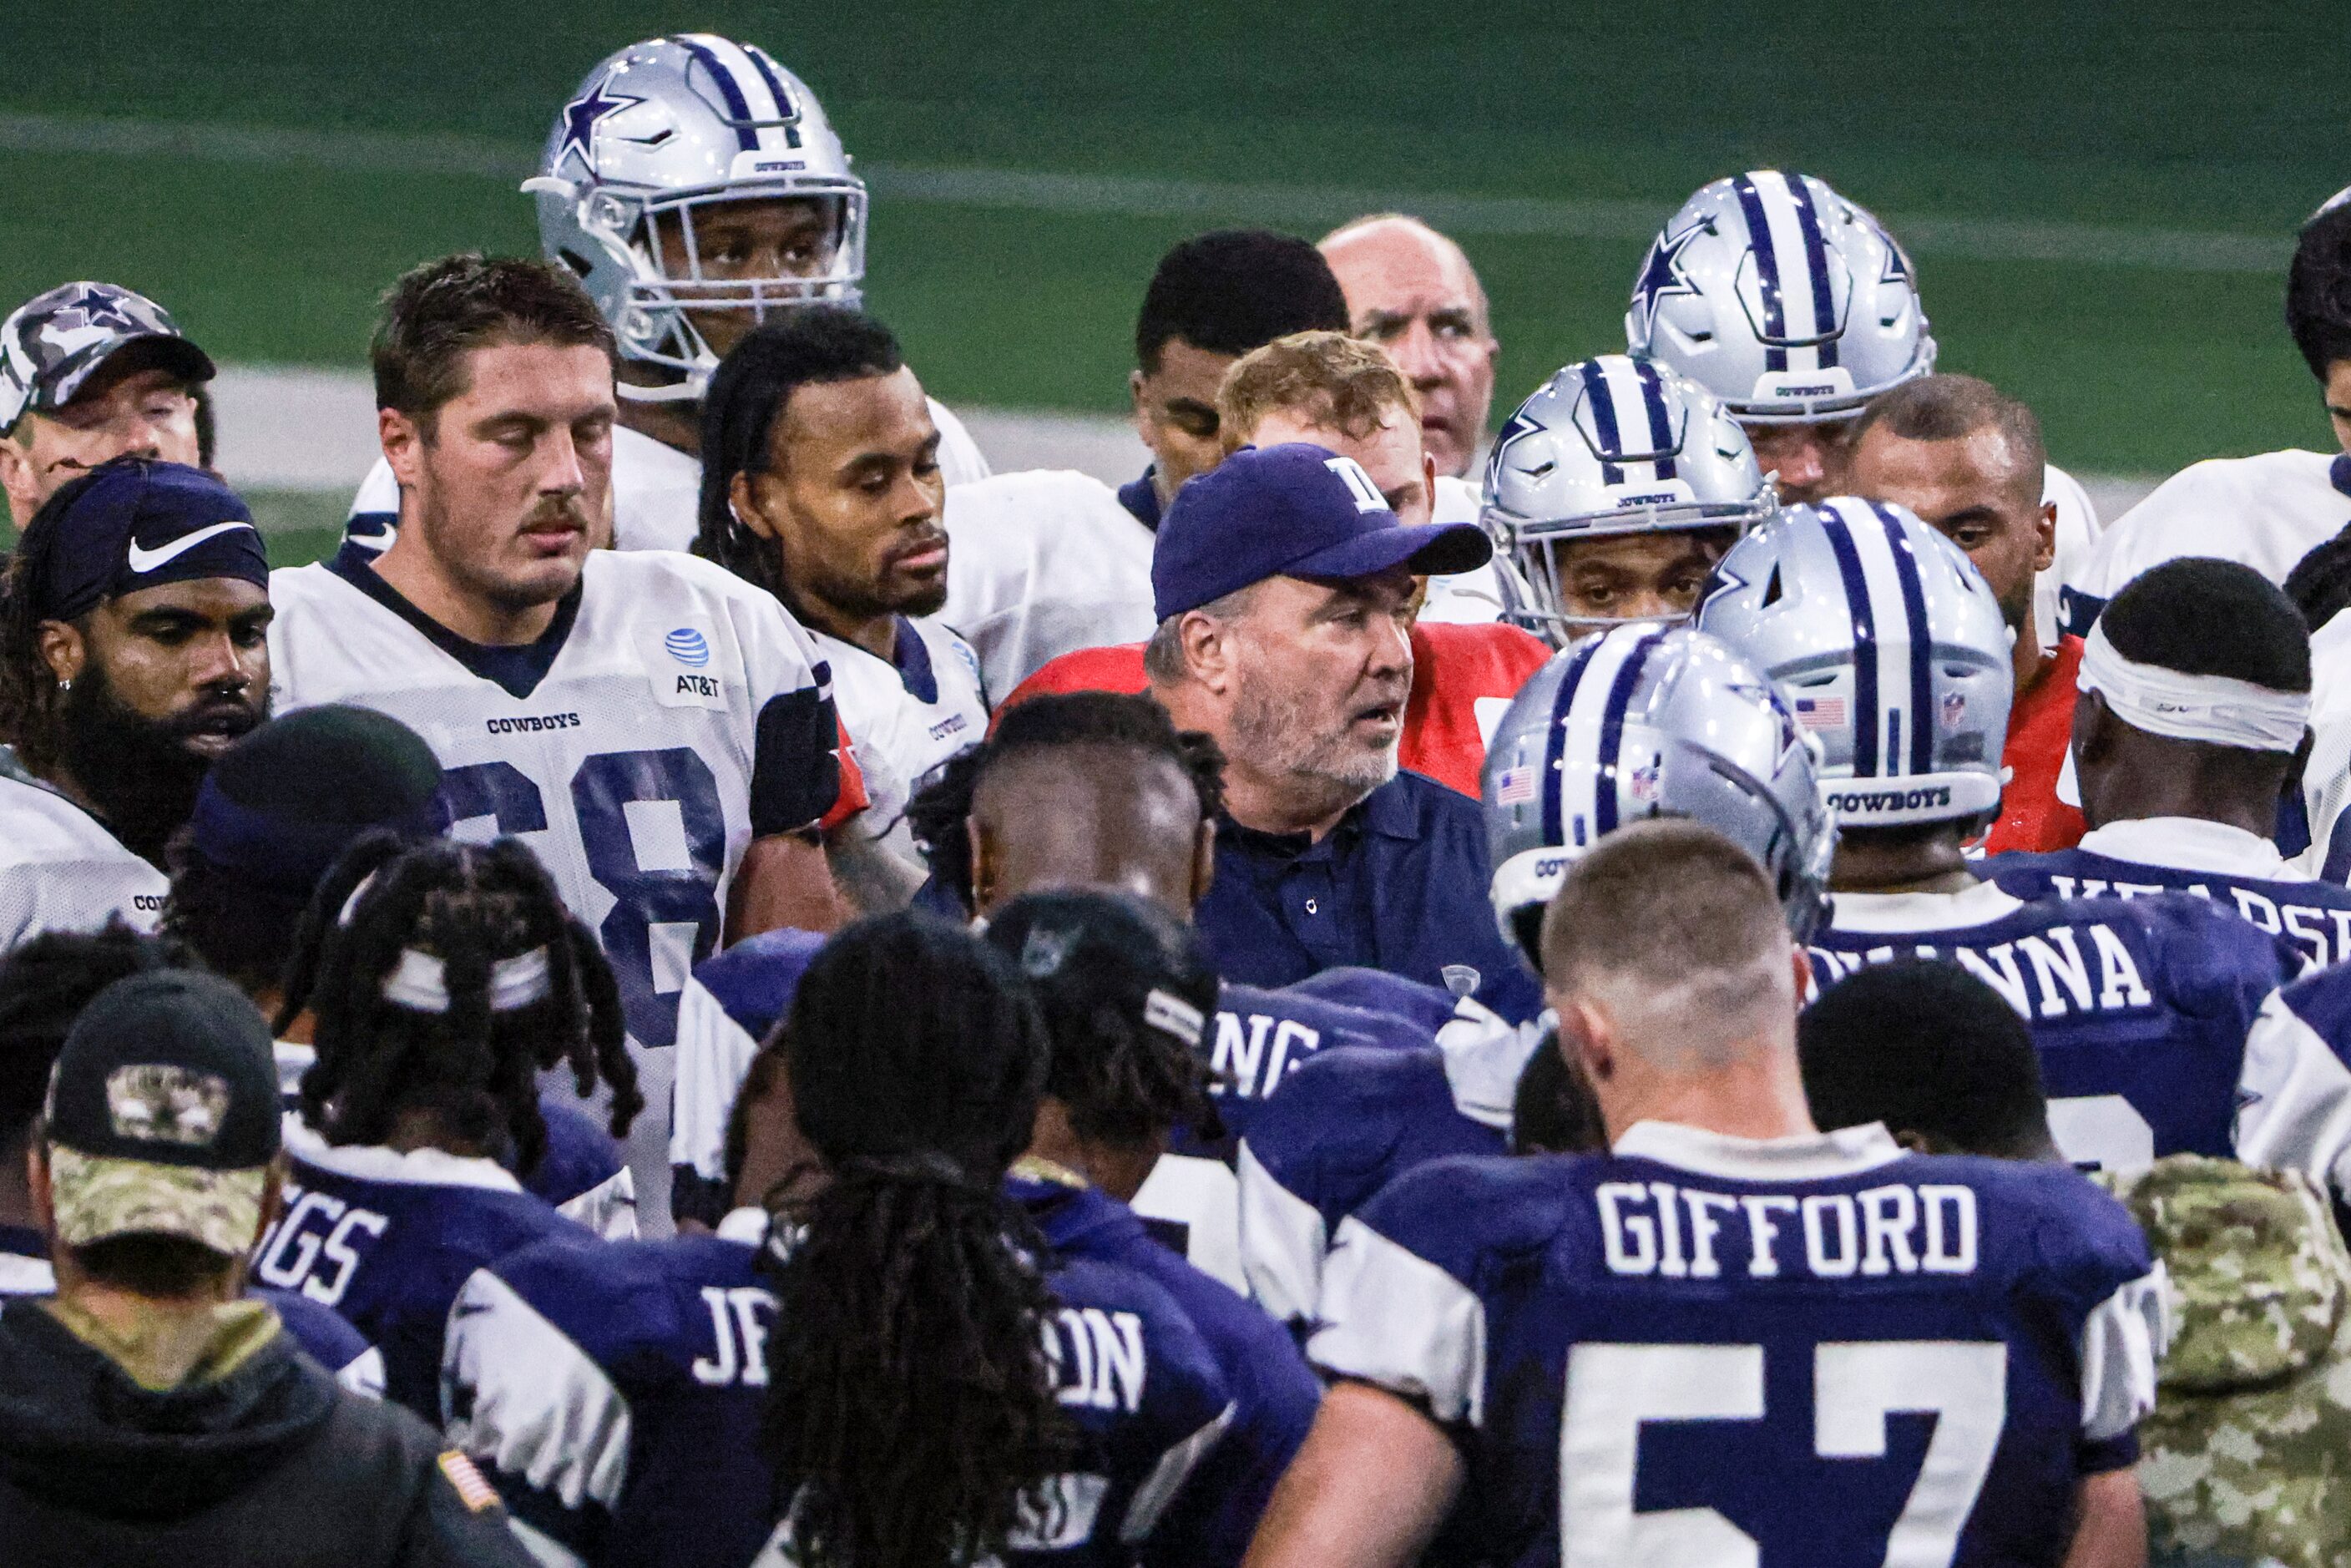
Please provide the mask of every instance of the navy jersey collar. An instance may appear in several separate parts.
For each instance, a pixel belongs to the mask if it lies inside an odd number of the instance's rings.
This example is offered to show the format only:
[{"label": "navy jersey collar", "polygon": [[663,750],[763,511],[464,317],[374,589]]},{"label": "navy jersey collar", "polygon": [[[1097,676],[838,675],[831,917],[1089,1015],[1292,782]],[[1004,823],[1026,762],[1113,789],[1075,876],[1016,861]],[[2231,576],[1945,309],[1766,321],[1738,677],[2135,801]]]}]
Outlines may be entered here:
[{"label": "navy jersey collar", "polygon": [[326,569],[400,617],[478,678],[488,680],[515,698],[528,698],[548,674],[561,651],[578,617],[586,574],[559,602],[549,629],[531,643],[511,646],[486,645],[470,642],[433,619],[387,583],[375,570],[378,553],[355,541],[347,541]]},{"label": "navy jersey collar", "polygon": [[1121,504],[1148,529],[1155,533],[1161,520],[1162,510],[1155,481],[1156,469],[1155,465],[1147,468],[1140,477],[1118,488],[1116,495]]},{"label": "navy jersey collar", "polygon": [[2351,497],[2351,453],[2337,455],[2329,465],[2329,483],[2340,493]]},{"label": "navy jersey collar", "polygon": [[47,1239],[38,1230],[30,1228],[0,1224],[0,1255],[47,1260],[49,1253]]},{"label": "navy jersey collar", "polygon": [[897,671],[906,691],[925,706],[938,701],[939,688],[927,645],[914,624],[904,616],[894,617],[894,642],[890,661]]}]

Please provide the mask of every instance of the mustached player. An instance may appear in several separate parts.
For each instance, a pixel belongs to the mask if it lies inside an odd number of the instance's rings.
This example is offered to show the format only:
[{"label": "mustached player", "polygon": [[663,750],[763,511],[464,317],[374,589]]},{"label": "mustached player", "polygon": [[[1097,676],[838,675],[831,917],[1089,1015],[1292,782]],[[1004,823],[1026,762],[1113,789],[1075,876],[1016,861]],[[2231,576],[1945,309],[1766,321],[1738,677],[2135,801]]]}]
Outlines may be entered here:
[{"label": "mustached player", "polygon": [[1954,960],[1999,990],[2032,1028],[2051,1099],[2051,1124],[2062,1151],[2074,1163],[2129,1170],[2174,1152],[2228,1156],[2274,1119],[2270,1145],[2291,1164],[2323,1171],[2347,1134],[2302,1120],[2297,1107],[2307,1082],[2292,1063],[2248,1057],[2244,1038],[2266,995],[2300,969],[2300,954],[2283,940],[2189,894],[2028,903],[1978,877],[1962,849],[2000,805],[1999,761],[2011,679],[2007,632],[1991,592],[1959,548],[1900,507],[1839,497],[1815,508],[1792,508],[1740,542],[1723,561],[1697,620],[1782,684],[1797,716],[1824,746],[1823,796],[1840,822],[1829,921],[1812,939],[1816,980],[1824,988],[1864,964],[1909,956]]},{"label": "mustached player", "polygon": [[[694,963],[730,937],[788,924],[822,931],[839,923],[835,892],[812,827],[842,796],[836,725],[822,665],[775,599],[710,563],[674,554],[591,550],[609,497],[613,338],[590,300],[567,275],[542,262],[457,256],[412,271],[391,292],[373,350],[383,444],[402,479],[402,528],[381,556],[350,544],[333,560],[277,575],[271,646],[280,708],[344,701],[390,713],[427,739],[444,767],[443,817],[459,837],[517,836],[545,862],[571,909],[599,935],[615,972],[652,1104],[664,1103],[679,992]],[[662,1117],[643,1117],[632,1160],[646,1213],[667,1211]]]},{"label": "mustached player", "polygon": [[[522,189],[536,198],[543,256],[580,277],[618,340],[620,412],[612,435],[613,547],[688,550],[696,533],[700,404],[719,360],[754,327],[803,303],[858,304],[863,277],[868,194],[822,108],[807,86],[757,46],[707,34],[683,34],[634,43],[596,64],[556,116],[538,172]],[[350,537],[382,549],[400,510],[399,482],[382,462],[362,482],[346,527]],[[928,410],[940,433],[939,468],[950,486],[987,476],[988,466],[958,418],[934,400]]]},{"label": "mustached player", "polygon": [[[1589,638],[1538,672],[1497,726],[1486,781],[1485,810],[1494,873],[1489,893],[1500,928],[1531,966],[1540,965],[1541,911],[1575,859],[1624,825],[1655,816],[1687,817],[1720,831],[1768,869],[1800,937],[1819,921],[1834,837],[1804,739],[1766,678],[1713,639],[1685,630],[1633,624]],[[1326,1252],[1342,1222],[1390,1181],[1440,1156],[1504,1154],[1525,1130],[1515,1125],[1520,1086],[1543,1054],[1540,1027],[1499,1035],[1458,1020],[1437,1026],[1435,1044],[1417,1051],[1329,1051],[1311,1061],[1243,1132],[1239,1168],[1243,1260],[1252,1295],[1274,1315],[1302,1325],[1313,1313]]]},{"label": "mustached player", "polygon": [[1569,871],[1542,923],[1545,987],[1575,1067],[1591,1085],[1614,1145],[1604,1155],[1445,1160],[1405,1176],[1343,1226],[1323,1280],[1310,1356],[1338,1382],[1276,1496],[1250,1555],[1253,1568],[1411,1563],[1447,1518],[1458,1559],[1518,1565],[1803,1563],[1831,1568],[2057,1563],[2071,1539],[2087,1452],[2127,1458],[2161,1346],[2161,1278],[2128,1214],[2072,1171],[2046,1166],[1906,1155],[1880,1124],[1818,1133],[1802,1096],[1794,1028],[1808,968],[1771,879],[1746,852],[1696,821],[1640,822],[1604,840]]}]

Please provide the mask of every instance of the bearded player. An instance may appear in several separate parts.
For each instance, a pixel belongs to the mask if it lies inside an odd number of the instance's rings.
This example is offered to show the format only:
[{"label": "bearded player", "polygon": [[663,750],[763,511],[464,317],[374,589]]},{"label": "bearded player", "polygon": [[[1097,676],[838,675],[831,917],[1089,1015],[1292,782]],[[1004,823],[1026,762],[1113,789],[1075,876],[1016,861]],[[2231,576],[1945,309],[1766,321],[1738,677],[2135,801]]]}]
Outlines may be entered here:
[{"label": "bearded player", "polygon": [[[612,436],[612,545],[618,549],[690,549],[695,536],[700,469],[699,407],[719,360],[755,326],[809,302],[858,305],[863,279],[867,193],[822,108],[807,86],[758,47],[707,34],[683,34],[634,43],[596,65],[556,117],[538,173],[522,186],[537,202],[543,256],[580,277],[618,340],[620,413]],[[355,497],[348,533],[381,549],[402,504],[392,467],[379,462]],[[986,476],[989,467],[956,415],[934,401],[928,410],[940,433],[939,469],[950,486]]]},{"label": "bearded player", "polygon": [[[277,574],[270,647],[280,708],[344,701],[390,713],[425,737],[444,767],[442,817],[459,837],[519,836],[545,862],[573,912],[597,932],[614,969],[652,1104],[664,1105],[679,992],[694,963],[730,939],[783,924],[826,930],[840,921],[836,890],[811,828],[841,800],[843,783],[826,668],[774,598],[714,565],[671,553],[593,549],[610,498],[615,345],[610,328],[580,285],[549,263],[459,256],[415,268],[390,293],[372,348],[381,442],[402,487],[401,528],[381,556],[351,542],[333,560]],[[666,1213],[665,1131],[656,1115],[641,1120],[638,1186],[652,1214]]]}]

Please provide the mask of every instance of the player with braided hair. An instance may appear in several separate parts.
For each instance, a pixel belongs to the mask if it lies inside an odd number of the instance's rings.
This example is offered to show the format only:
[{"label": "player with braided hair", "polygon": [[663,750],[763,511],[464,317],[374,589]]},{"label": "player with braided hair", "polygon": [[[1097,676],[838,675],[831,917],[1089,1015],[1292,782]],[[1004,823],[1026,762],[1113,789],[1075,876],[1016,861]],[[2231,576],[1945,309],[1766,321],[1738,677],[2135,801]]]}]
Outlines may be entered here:
[{"label": "player with braided hair", "polygon": [[1014,1168],[1013,1190],[1058,1255],[1121,1264],[1150,1277],[1180,1303],[1207,1342],[1236,1402],[1232,1426],[1197,1473],[1192,1492],[1171,1510],[1160,1535],[1173,1560],[1199,1564],[1238,1564],[1277,1481],[1304,1441],[1322,1388],[1286,1330],[1156,1239],[1129,1204],[1168,1145],[1170,1130],[1214,1123],[1205,1071],[1220,986],[1192,930],[1164,909],[1134,896],[1090,890],[1025,894],[991,915],[986,940],[1019,963],[1036,991],[1051,1042],[1050,1063],[1029,1153]]},{"label": "player with braided hair", "polygon": [[[1049,1071],[1046,1029],[1019,968],[974,936],[923,915],[899,914],[848,927],[809,963],[787,1021],[754,1062],[736,1120],[732,1210],[711,1234],[594,1249],[549,1243],[496,1261],[473,1277],[453,1310],[446,1368],[453,1438],[493,1473],[543,1561],[625,1562],[654,1568],[785,1562],[837,1568],[946,1568],[998,1555],[1013,1563],[1176,1562],[1164,1508],[1186,1505],[1203,1478],[1186,1479],[1224,1432],[1232,1398],[1193,1321],[1167,1292],[1123,1264],[1054,1257],[1004,1186],[1008,1168],[1029,1141]],[[772,1213],[792,1245],[766,1247]]]},{"label": "player with braided hair", "polygon": [[537,1079],[539,1071],[568,1063],[581,1096],[605,1085],[614,1136],[623,1136],[643,1103],[625,1043],[621,1001],[608,965],[528,847],[510,838],[482,845],[372,834],[356,842],[326,875],[295,943],[279,1024],[310,1009],[318,1059],[304,1076],[286,1141],[292,1163],[285,1214],[259,1249],[259,1277],[335,1307],[385,1350],[388,1396],[437,1421],[442,1338],[450,1303],[474,1268],[548,1236],[591,1238],[519,1185],[511,1169],[531,1167],[546,1145]]}]

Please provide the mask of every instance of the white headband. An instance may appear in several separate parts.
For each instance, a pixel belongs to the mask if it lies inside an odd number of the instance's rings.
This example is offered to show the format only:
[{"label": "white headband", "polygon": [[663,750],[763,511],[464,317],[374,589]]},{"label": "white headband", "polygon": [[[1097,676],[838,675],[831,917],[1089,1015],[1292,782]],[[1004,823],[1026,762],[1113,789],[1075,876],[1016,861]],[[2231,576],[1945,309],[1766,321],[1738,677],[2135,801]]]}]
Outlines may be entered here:
[{"label": "white headband", "polygon": [[[447,1013],[453,1002],[445,982],[445,964],[441,958],[413,948],[402,948],[398,963],[381,984],[384,999],[404,1009],[431,1014]],[[489,1008],[492,1012],[510,1011],[531,1005],[551,994],[549,951],[543,946],[492,964],[489,976]]]},{"label": "white headband", "polygon": [[1204,1035],[1206,1020],[1199,1009],[1179,998],[1155,988],[1145,996],[1144,1022],[1177,1038],[1192,1048],[1198,1049]]},{"label": "white headband", "polygon": [[2309,694],[2283,692],[2231,677],[2189,674],[2130,660],[2113,648],[2101,623],[2087,637],[2076,681],[2079,692],[2098,692],[2116,716],[2134,727],[2165,737],[2273,752],[2292,752],[2300,747],[2308,726],[2312,699]]}]

